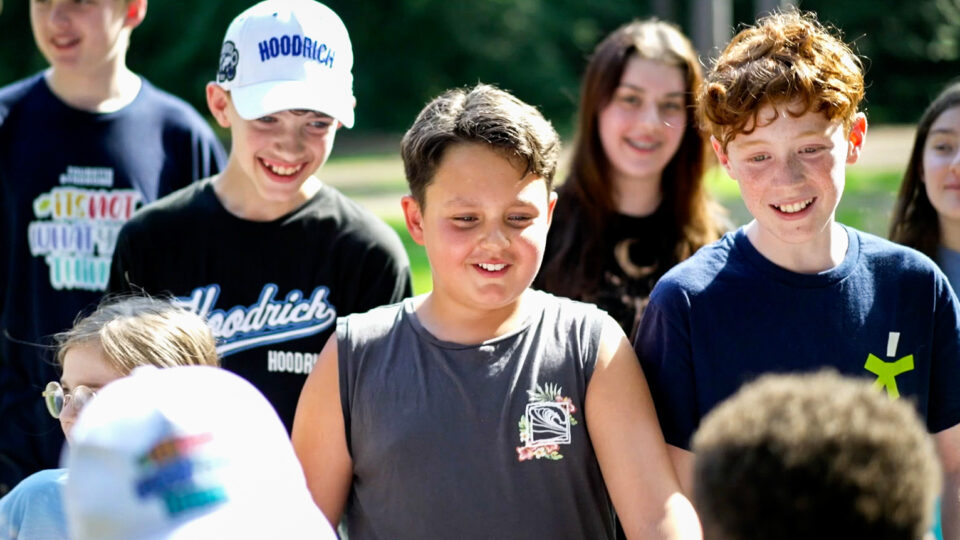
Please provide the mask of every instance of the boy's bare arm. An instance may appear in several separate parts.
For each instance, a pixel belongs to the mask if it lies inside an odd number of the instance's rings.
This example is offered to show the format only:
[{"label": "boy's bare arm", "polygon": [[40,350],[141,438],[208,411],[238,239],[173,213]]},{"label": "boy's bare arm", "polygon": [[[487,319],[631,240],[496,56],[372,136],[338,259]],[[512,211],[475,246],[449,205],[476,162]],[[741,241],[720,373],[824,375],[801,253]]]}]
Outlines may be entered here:
[{"label": "boy's bare arm", "polygon": [[960,540],[960,424],[952,427],[935,434],[934,438],[943,469],[944,482],[941,498],[941,523],[944,540]]},{"label": "boy's bare arm", "polygon": [[352,460],[347,448],[343,416],[340,399],[337,337],[334,333],[326,343],[312,372],[308,377],[300,396],[293,425],[292,440],[295,451],[303,467],[309,489],[315,502],[334,528],[338,526],[352,483]]},{"label": "boy's bare arm", "polygon": [[694,454],[688,450],[668,444],[667,447],[669,456],[679,481],[682,490],[688,497],[692,497],[693,493],[693,466]]},{"label": "boy's bare arm", "polygon": [[587,425],[607,488],[627,536],[631,540],[646,538],[700,538],[700,526],[692,506],[682,493],[659,426],[651,396],[637,358],[622,331],[615,321],[608,319],[604,329],[595,370],[587,389],[584,408]]}]

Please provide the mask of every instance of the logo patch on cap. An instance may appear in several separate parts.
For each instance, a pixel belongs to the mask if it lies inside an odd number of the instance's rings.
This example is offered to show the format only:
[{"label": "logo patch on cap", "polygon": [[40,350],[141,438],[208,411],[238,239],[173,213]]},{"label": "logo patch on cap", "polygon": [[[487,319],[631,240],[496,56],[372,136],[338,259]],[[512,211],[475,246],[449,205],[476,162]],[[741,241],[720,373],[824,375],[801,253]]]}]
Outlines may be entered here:
[{"label": "logo patch on cap", "polygon": [[239,62],[239,53],[235,45],[232,41],[225,41],[223,44],[220,57],[217,81],[221,83],[233,80],[236,76],[237,67]]}]

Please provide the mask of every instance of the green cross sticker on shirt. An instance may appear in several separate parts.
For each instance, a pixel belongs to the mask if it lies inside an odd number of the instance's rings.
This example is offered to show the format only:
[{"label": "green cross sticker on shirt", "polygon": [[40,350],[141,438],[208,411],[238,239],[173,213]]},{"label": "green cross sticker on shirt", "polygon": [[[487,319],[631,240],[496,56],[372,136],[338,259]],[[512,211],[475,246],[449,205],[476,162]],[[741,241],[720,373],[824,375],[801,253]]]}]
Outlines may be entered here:
[{"label": "green cross sticker on shirt", "polygon": [[896,380],[896,376],[914,369],[913,355],[909,355],[893,362],[886,362],[870,353],[864,367],[868,371],[877,375],[875,386],[879,388],[885,388],[888,395],[891,399],[896,399],[900,396]]},{"label": "green cross sticker on shirt", "polygon": [[[891,362],[887,362],[872,354],[868,354],[867,360],[864,366],[866,370],[876,375],[875,387],[884,388],[891,399],[898,399],[900,395],[896,380],[897,376],[914,369],[914,362],[912,354]],[[887,357],[895,357],[900,332],[890,332],[888,341],[887,352]]]}]

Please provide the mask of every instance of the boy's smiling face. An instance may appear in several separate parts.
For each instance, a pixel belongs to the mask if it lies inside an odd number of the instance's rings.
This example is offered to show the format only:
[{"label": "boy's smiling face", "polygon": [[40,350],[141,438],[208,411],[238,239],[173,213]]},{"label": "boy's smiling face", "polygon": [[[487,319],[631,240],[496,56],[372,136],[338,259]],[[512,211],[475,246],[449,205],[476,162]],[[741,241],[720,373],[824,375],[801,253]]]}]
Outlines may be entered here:
[{"label": "boy's smiling face", "polygon": [[333,148],[338,122],[328,115],[312,111],[282,111],[251,120],[240,117],[225,90],[211,83],[208,87],[208,102],[212,113],[222,127],[230,127],[232,144],[228,165],[222,176],[229,181],[233,193],[240,196],[246,203],[270,209],[269,214],[278,217],[302,205],[311,196],[303,192],[304,183],[324,164]]},{"label": "boy's smiling face", "polygon": [[123,31],[134,27],[142,21],[145,4],[140,0],[128,4],[122,0],[92,0],[81,2],[73,0],[30,0],[30,18],[34,37],[40,51],[52,67],[59,69],[81,69],[86,72],[95,73],[110,61],[123,59],[127,41],[121,37]]},{"label": "boy's smiling face", "polygon": [[530,285],[539,269],[556,195],[548,191],[545,179],[533,174],[524,174],[523,167],[510,161],[489,146],[477,143],[460,143],[447,148],[430,184],[426,189],[423,209],[412,197],[404,197],[403,206],[408,229],[415,241],[425,246],[432,270],[434,299],[470,310],[483,311],[510,307]]},{"label": "boy's smiling face", "polygon": [[744,203],[758,225],[753,245],[764,254],[785,254],[826,245],[845,183],[845,166],[857,161],[866,129],[866,122],[863,114],[858,114],[848,137],[841,121],[831,121],[822,113],[809,111],[796,118],[786,111],[799,109],[799,104],[778,104],[777,111],[770,104],[761,108],[758,117],[760,125],[749,134],[736,134],[724,151],[716,140],[711,140],[719,160],[731,177],[738,182]]}]

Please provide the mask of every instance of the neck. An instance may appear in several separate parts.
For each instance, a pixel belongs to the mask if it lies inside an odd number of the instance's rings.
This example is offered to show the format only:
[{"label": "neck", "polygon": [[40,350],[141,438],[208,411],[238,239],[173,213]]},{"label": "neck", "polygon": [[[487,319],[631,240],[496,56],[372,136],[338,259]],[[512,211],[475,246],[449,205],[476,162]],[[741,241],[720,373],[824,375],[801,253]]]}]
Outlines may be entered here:
[{"label": "neck", "polygon": [[615,200],[616,208],[619,213],[639,217],[649,216],[656,211],[660,204],[662,199],[661,179],[659,175],[655,177],[643,178],[627,178],[620,176],[613,176],[613,186],[615,190]]},{"label": "neck", "polygon": [[804,274],[814,274],[831,269],[842,263],[845,257],[849,242],[846,231],[837,223],[831,222],[826,230],[815,238],[803,244],[787,244],[778,239],[773,238],[759,227],[755,219],[744,228],[750,242],[764,257],[781,267],[794,272]]},{"label": "neck", "polygon": [[512,332],[522,324],[529,310],[527,299],[530,293],[529,288],[517,299],[506,306],[489,310],[479,310],[445,299],[435,291],[417,298],[415,310],[422,325],[434,336],[440,340],[467,345],[478,344]]},{"label": "neck", "polygon": [[956,220],[942,217],[939,219],[940,237],[940,244],[949,249],[960,252],[960,220]]},{"label": "neck", "polygon": [[214,191],[220,202],[229,213],[241,219],[262,222],[272,221],[284,216],[301,206],[317,194],[322,187],[322,182],[314,176],[310,176],[302,185],[294,197],[281,201],[275,201],[265,200],[257,191],[252,181],[245,174],[235,162],[231,160],[224,171],[215,177],[213,183]]},{"label": "neck", "polygon": [[121,62],[112,61],[106,63],[98,69],[91,71],[49,68],[45,73],[45,79],[52,92],[60,99],[74,108],[91,112],[104,113],[117,111],[130,103],[137,97],[143,81]]}]

